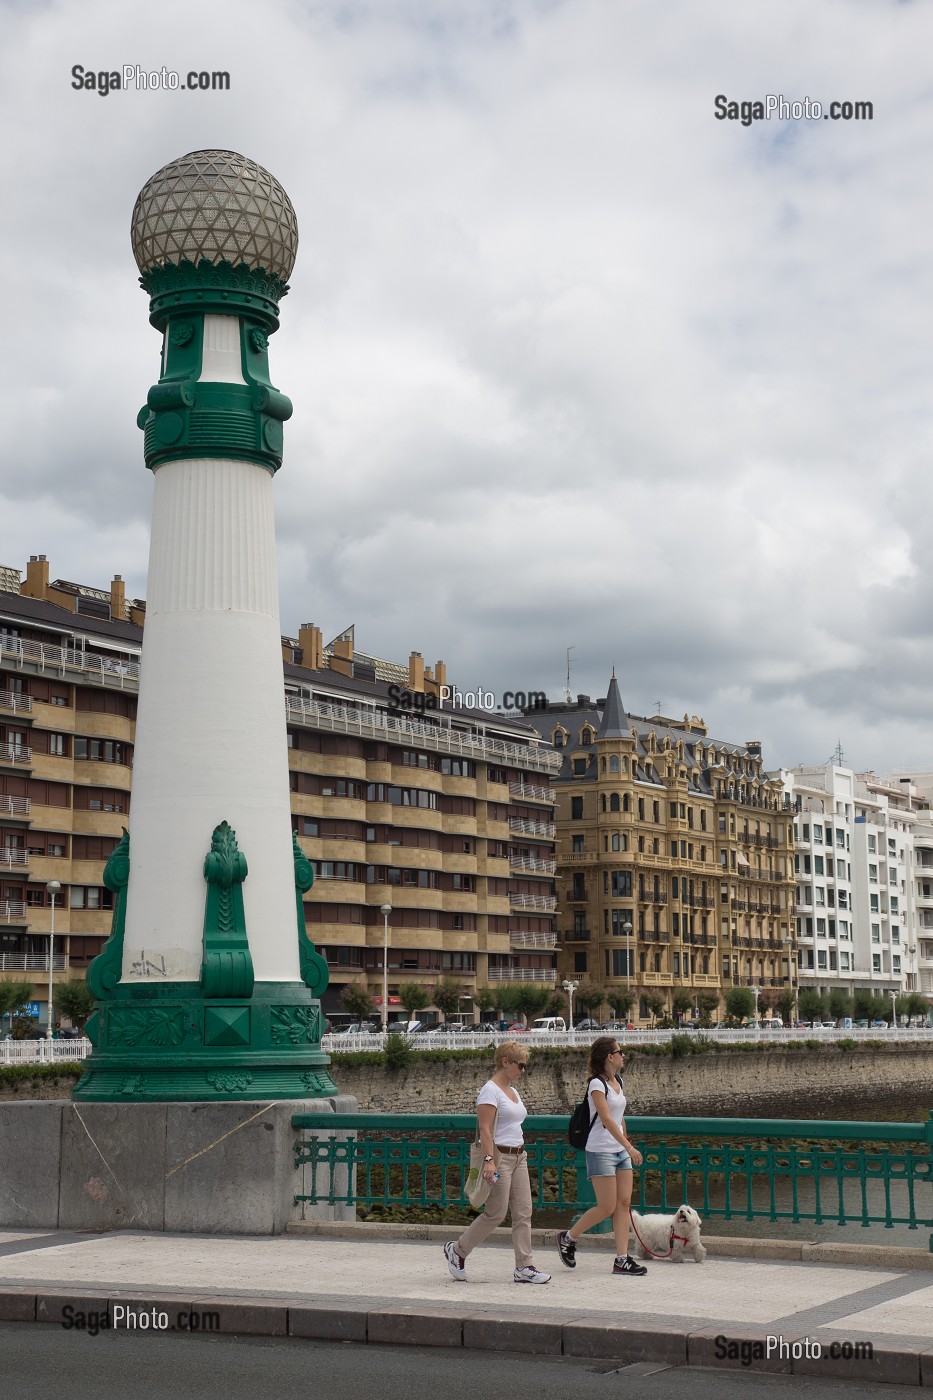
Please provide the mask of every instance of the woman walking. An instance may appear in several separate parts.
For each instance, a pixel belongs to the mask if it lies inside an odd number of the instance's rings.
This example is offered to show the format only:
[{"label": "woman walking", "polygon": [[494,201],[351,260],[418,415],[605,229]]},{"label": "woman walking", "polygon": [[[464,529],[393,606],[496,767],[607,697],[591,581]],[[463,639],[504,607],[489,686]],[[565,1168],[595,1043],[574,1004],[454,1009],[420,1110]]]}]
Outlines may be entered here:
[{"label": "woman walking", "polygon": [[477,1095],[479,1135],[485,1154],[483,1173],[485,1179],[493,1183],[483,1214],[479,1215],[456,1241],[451,1241],[443,1246],[450,1274],[455,1280],[466,1281],[465,1261],[474,1248],[489,1236],[510,1211],[515,1264],[513,1278],[516,1283],[544,1284],[550,1281],[550,1275],[536,1268],[532,1257],[531,1234],[532,1197],[521,1124],[528,1113],[516,1088],[527,1068],[529,1053],[527,1048],[513,1042],[506,1042],[496,1047],[494,1073]]},{"label": "woman walking", "polygon": [[575,1250],[580,1235],[608,1217],[612,1216],[616,1253],[612,1272],[619,1275],[642,1276],[648,1271],[628,1254],[633,1167],[642,1164],[642,1155],[626,1136],[625,1121],[626,1098],[620,1076],[625,1057],[614,1037],[601,1037],[594,1042],[590,1050],[588,1101],[591,1125],[585,1148],[587,1173],[592,1182],[597,1204],[586,1211],[571,1229],[561,1232],[556,1239],[561,1260],[569,1268],[576,1267]]}]

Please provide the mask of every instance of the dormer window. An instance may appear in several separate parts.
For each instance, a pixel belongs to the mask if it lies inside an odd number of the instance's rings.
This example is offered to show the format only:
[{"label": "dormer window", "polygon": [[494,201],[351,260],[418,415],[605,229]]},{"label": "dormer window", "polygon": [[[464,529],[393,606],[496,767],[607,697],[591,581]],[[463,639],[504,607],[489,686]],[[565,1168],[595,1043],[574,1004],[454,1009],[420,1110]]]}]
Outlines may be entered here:
[{"label": "dormer window", "polygon": [[566,731],[559,728],[554,730],[552,738],[553,744],[555,748],[561,748],[565,746],[567,736]]},{"label": "dormer window", "polygon": [[584,746],[588,746],[592,744],[594,739],[593,731],[588,727],[584,727],[581,733],[581,744]]}]

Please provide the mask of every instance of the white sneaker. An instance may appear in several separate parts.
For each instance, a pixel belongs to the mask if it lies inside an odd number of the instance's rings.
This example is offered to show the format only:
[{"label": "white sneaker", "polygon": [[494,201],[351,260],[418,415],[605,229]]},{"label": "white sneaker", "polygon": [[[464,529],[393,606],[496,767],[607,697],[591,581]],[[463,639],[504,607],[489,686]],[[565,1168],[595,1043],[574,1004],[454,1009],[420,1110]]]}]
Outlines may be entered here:
[{"label": "white sneaker", "polygon": [[444,1245],[444,1253],[447,1260],[448,1268],[452,1278],[458,1281],[466,1281],[465,1259],[456,1251],[455,1242],[451,1241]]},{"label": "white sneaker", "polygon": [[523,1268],[514,1270],[513,1281],[518,1283],[545,1284],[550,1281],[551,1276],[532,1265]]}]

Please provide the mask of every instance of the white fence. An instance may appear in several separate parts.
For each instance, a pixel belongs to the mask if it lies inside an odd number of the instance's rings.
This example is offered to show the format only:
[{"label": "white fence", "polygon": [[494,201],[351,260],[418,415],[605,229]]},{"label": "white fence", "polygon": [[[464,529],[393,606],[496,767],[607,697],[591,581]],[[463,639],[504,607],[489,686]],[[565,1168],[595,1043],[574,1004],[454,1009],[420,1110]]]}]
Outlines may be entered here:
[{"label": "white fence", "polygon": [[[620,1031],[617,1036],[620,1045],[629,1046],[665,1044],[677,1033],[709,1039],[721,1044],[779,1044],[812,1040],[827,1043],[846,1038],[900,1043],[921,1042],[933,1048],[933,1027],[856,1029],[850,1030],[818,1027],[776,1030],[716,1029],[698,1031],[654,1030]],[[604,1031],[546,1032],[526,1030],[521,1032],[419,1032],[408,1036],[414,1049],[420,1050],[476,1048],[516,1039],[532,1048],[536,1046],[586,1048]],[[322,1048],[326,1051],[352,1051],[382,1049],[382,1032],[371,1034],[328,1034],[323,1037]]]},{"label": "white fence", "polygon": [[[933,1049],[933,1026],[889,1029],[844,1029],[819,1027],[768,1031],[712,1029],[703,1031],[639,1030],[620,1032],[617,1038],[623,1046],[665,1044],[675,1033],[703,1037],[721,1044],[780,1044],[792,1041],[816,1040],[823,1043],[849,1038],[859,1041],[874,1040],[902,1043],[923,1043]],[[418,1032],[409,1036],[413,1047],[419,1050],[437,1050],[479,1048],[506,1040],[518,1039],[530,1046],[569,1047],[587,1048],[600,1033],[595,1031],[543,1033],[527,1030],[522,1032]],[[91,1042],[86,1039],[54,1040],[50,1043],[44,1040],[0,1041],[0,1065],[81,1061],[91,1052]],[[382,1032],[366,1034],[326,1034],[321,1043],[326,1052],[348,1052],[383,1049]]]},{"label": "white fence", "polygon": [[0,1041],[0,1066],[15,1064],[66,1062],[82,1061],[91,1051],[91,1042],[85,1038],[76,1039],[54,1040],[50,1043],[46,1040]]}]

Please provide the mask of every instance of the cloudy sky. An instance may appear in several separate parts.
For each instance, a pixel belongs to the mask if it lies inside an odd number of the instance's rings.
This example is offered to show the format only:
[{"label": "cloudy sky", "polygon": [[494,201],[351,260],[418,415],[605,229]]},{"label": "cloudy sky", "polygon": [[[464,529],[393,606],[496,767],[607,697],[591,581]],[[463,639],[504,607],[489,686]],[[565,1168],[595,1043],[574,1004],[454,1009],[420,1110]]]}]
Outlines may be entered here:
[{"label": "cloudy sky", "polygon": [[[0,476],[0,563],[24,568],[28,553],[46,552],[55,576],[106,586],[115,571],[144,596],[151,487],[134,418],[158,372],[159,341],[137,282],[127,230],[136,192],[153,171],[189,149],[224,146],[251,155],[281,178],[297,209],[302,245],[272,352],[273,379],[295,402],[277,494],[283,630],[312,619],[329,638],[354,622],[359,647],[388,657],[443,657],[462,688],[563,690],[567,646],[574,645],[571,689],[602,696],[614,663],[630,711],[703,714],[716,738],[763,739],[768,766],[828,760],[839,739],[852,766],[933,768],[933,584],[930,371],[933,347],[931,7],[924,3],[852,0],[348,0],[163,0],[156,10],[113,0],[0,0],[5,342],[0,390],[6,436]],[[123,68],[228,70],[230,92],[98,92],[73,89],[71,71]],[[871,101],[874,120],[716,120],[716,95],[732,101]]]}]

